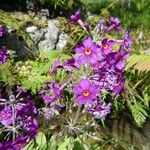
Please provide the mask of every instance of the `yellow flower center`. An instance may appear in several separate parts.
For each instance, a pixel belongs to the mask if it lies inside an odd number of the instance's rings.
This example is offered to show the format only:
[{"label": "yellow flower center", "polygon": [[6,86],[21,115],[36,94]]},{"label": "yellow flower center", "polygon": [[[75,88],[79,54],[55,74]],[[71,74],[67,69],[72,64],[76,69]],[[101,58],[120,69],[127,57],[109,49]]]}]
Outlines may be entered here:
[{"label": "yellow flower center", "polygon": [[87,97],[91,94],[87,91],[84,91],[83,94],[83,96]]},{"label": "yellow flower center", "polygon": [[105,49],[109,48],[108,47],[108,45],[106,44],[102,47]]},{"label": "yellow flower center", "polygon": [[22,145],[20,142],[18,145],[17,143],[17,146],[20,150],[22,146]]},{"label": "yellow flower center", "polygon": [[85,52],[86,55],[90,55],[91,53],[91,49],[86,49]]}]

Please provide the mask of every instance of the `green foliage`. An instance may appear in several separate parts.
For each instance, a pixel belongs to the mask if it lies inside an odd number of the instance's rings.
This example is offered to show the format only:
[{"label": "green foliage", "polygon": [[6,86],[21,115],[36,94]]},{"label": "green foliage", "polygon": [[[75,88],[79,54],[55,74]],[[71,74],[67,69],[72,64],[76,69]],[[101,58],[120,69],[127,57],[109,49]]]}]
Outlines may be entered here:
[{"label": "green foliage", "polygon": [[131,112],[136,123],[139,127],[142,127],[143,123],[144,123],[148,116],[148,113],[144,106],[144,105],[139,102],[137,102],[137,100],[133,97],[131,98],[135,100],[129,104],[129,109],[130,107]]},{"label": "green foliage", "polygon": [[[66,8],[69,8],[72,7],[72,6],[75,1],[74,0],[38,0],[41,4],[48,4],[54,6],[55,9],[58,7],[60,7],[66,9]],[[65,8],[64,7],[65,7]]]},{"label": "green foliage", "polygon": [[0,81],[4,83],[9,86],[20,85],[26,89],[31,91],[33,94],[37,94],[36,93],[44,84],[46,82],[54,80],[52,76],[50,76],[49,72],[52,65],[54,61],[58,59],[60,56],[60,60],[64,61],[65,60],[68,58],[69,58],[69,56],[65,54],[60,55],[61,52],[54,50],[53,50],[46,52],[42,52],[38,59],[34,60],[22,61],[14,63],[8,62],[4,64],[0,65]]},{"label": "green foliage", "polygon": [[[19,69],[18,67],[19,77],[20,78],[19,81],[20,85],[26,89],[31,90],[33,94],[37,94],[35,93],[43,86],[45,82],[48,82],[53,80],[53,77],[50,76],[49,72],[52,65],[55,60],[58,59],[59,55],[59,53],[61,52],[52,50],[48,52],[42,52],[42,53],[38,59],[34,61],[28,61],[28,65],[26,66],[24,66],[24,63]],[[68,55],[62,54],[60,59],[64,61],[65,60],[70,57]],[[27,68],[23,70],[22,68]]]},{"label": "green foliage", "polygon": [[128,62],[126,68],[126,79],[127,77],[126,84],[126,94],[124,99],[127,101],[127,105],[130,110],[135,121],[138,126],[141,127],[148,117],[149,113],[149,109],[150,95],[150,77],[149,79],[150,73],[150,65],[149,67],[150,56],[144,55],[132,55],[128,60]]},{"label": "green foliage", "polygon": [[[88,149],[98,150],[98,146],[97,146],[94,144],[93,143],[88,145],[89,144],[85,144],[85,141],[82,141],[83,139],[81,134],[80,139],[79,137],[75,138],[66,136],[65,137],[61,137],[57,139],[54,134],[50,139],[47,139],[45,134],[43,132],[39,132],[34,142],[34,140],[33,140],[28,143],[25,148],[22,149],[25,150],[84,150]],[[95,149],[94,148],[95,146]]]}]

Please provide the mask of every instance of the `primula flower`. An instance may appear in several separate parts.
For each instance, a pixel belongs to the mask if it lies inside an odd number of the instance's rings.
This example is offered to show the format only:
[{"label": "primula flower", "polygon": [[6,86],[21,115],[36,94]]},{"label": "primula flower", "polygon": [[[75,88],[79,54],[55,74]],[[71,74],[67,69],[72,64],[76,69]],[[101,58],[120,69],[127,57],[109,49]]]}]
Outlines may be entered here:
[{"label": "primula flower", "polygon": [[122,30],[121,29],[120,24],[120,22],[118,18],[110,17],[109,22],[110,20],[110,24],[111,23],[109,27],[108,26],[106,31],[110,31],[110,30],[114,29],[118,31]]},{"label": "primula flower", "polygon": [[46,104],[57,101],[58,99],[62,98],[62,91],[61,87],[58,83],[54,82],[49,82],[45,84],[45,88],[44,89],[40,91],[40,94]]},{"label": "primula flower", "polygon": [[14,150],[21,150],[22,149],[26,146],[27,142],[26,144],[28,137],[26,136],[19,136],[21,137],[17,137],[16,139],[12,144],[12,145],[14,148]]},{"label": "primula flower", "polygon": [[129,52],[127,51],[128,52],[118,51],[120,52],[115,52],[111,54],[110,54],[112,61],[111,63],[113,63],[116,69],[121,70],[125,67],[125,62],[126,60],[129,56]]},{"label": "primula flower", "polygon": [[36,136],[38,128],[38,123],[36,119],[34,119],[30,116],[28,117],[21,118],[23,119],[20,121],[20,125],[24,130],[25,132],[26,130],[26,133],[29,137],[34,138]]},{"label": "primula flower", "polygon": [[53,63],[52,68],[50,71],[50,75],[52,75],[53,76],[56,72],[58,68],[63,68],[63,65],[59,62],[61,61],[57,60]]},{"label": "primula flower", "polygon": [[74,70],[78,70],[79,69],[79,65],[78,67],[77,65],[74,58],[72,58],[68,60],[63,63],[63,68],[66,69],[67,73],[70,73]]},{"label": "primula flower", "polygon": [[76,97],[75,101],[79,104],[84,104],[93,103],[95,100],[97,95],[100,91],[100,88],[98,86],[92,85],[90,81],[86,79],[81,79],[83,80],[80,80],[79,84],[73,87],[73,91],[76,95]]},{"label": "primula flower", "polygon": [[115,43],[113,40],[104,39],[103,41],[102,39],[102,46],[101,44],[102,52],[103,54],[107,55],[112,52],[113,48],[113,47]]},{"label": "primula flower", "polygon": [[1,24],[0,26],[0,37],[3,37],[5,34],[5,29]]},{"label": "primula flower", "polygon": [[104,101],[99,101],[98,99],[98,102],[94,105],[91,106],[87,108],[88,112],[93,115],[96,119],[105,119],[106,117],[110,112],[112,105],[111,103],[106,104]]},{"label": "primula flower", "polygon": [[70,16],[71,23],[76,24],[77,23],[85,30],[89,30],[89,27],[87,23],[82,21],[80,18],[82,17],[80,16],[80,14],[81,16],[80,11],[76,11],[75,14],[71,15],[71,18]]},{"label": "primula flower", "polygon": [[0,50],[0,64],[2,64],[6,62],[7,62],[9,55],[6,48],[5,47],[1,47]]},{"label": "primula flower", "polygon": [[91,37],[86,37],[83,41],[81,45],[77,46],[75,49],[76,56],[74,57],[76,61],[80,64],[80,63],[82,64],[89,63],[93,64],[97,62],[99,60],[99,56],[98,55],[101,51],[100,47],[94,43]]},{"label": "primula flower", "polygon": [[117,94],[121,94],[123,92],[124,88],[125,79],[123,78],[121,78],[118,83],[118,84],[115,85],[113,89],[113,93]]},{"label": "primula flower", "polygon": [[70,19],[71,21],[71,23],[77,23],[80,18],[81,13],[79,12],[81,11],[76,11],[75,14],[71,15]]},{"label": "primula flower", "polygon": [[107,29],[106,25],[106,21],[103,19],[101,19],[98,23],[95,28],[99,31],[98,32],[102,33],[103,34],[106,30]]},{"label": "primula flower", "polygon": [[1,143],[0,144],[0,150],[22,150],[20,149],[24,148],[27,143],[28,136],[27,138],[27,136],[22,137],[24,136],[19,136],[21,137],[17,137],[15,141],[9,141]]},{"label": "primula flower", "polygon": [[123,40],[116,40],[116,42],[122,44],[120,45],[124,47],[121,48],[129,48],[132,44],[132,40],[129,34],[129,32],[126,32],[124,36]]},{"label": "primula flower", "polygon": [[5,125],[7,126],[11,124],[12,124],[12,111],[10,106],[5,106],[0,112],[0,122]]}]

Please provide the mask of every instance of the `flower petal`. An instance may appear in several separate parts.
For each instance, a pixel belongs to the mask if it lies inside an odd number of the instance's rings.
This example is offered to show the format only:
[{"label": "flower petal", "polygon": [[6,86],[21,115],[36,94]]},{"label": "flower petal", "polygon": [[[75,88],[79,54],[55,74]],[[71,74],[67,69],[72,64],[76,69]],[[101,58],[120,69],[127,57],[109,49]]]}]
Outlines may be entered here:
[{"label": "flower petal", "polygon": [[82,89],[82,90],[86,90],[90,88],[90,81],[86,79],[81,79],[79,84]]},{"label": "flower petal", "polygon": [[88,36],[89,37],[87,37],[83,40],[83,44],[85,48],[91,48],[91,47],[93,43],[92,38]]}]

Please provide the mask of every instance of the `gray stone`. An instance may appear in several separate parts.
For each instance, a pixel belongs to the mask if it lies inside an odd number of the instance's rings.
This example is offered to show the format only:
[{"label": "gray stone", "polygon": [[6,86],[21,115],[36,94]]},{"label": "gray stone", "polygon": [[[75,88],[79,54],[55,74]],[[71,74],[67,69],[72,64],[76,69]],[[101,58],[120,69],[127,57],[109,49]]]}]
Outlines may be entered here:
[{"label": "gray stone", "polygon": [[39,29],[35,26],[30,26],[26,28],[26,32],[30,33],[34,33]]},{"label": "gray stone", "polygon": [[48,26],[46,28],[42,29],[44,31],[43,38],[42,36],[41,40],[39,40],[38,46],[39,50],[42,50],[47,51],[53,49],[57,48],[56,47],[56,43],[58,42],[59,32],[59,28],[57,26],[57,22],[58,24],[57,20],[49,20],[48,22]]},{"label": "gray stone", "polygon": [[62,32],[59,36],[59,38],[58,42],[56,46],[56,49],[60,50],[64,48],[66,46],[68,39],[68,35],[66,33]]}]

